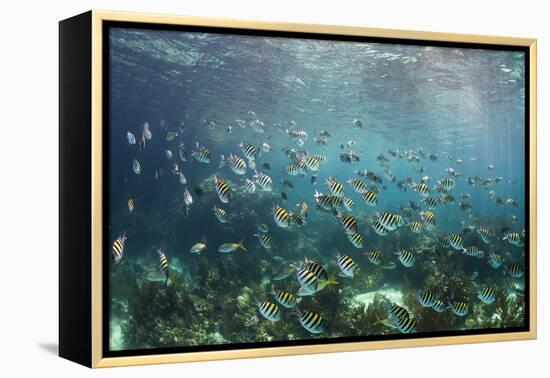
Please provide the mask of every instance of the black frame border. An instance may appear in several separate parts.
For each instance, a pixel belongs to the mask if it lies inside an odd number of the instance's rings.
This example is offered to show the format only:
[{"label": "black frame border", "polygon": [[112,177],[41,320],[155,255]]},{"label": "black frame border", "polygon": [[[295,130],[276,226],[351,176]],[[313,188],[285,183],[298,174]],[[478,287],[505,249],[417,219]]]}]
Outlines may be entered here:
[{"label": "black frame border", "polygon": [[[109,195],[110,153],[109,135],[110,127],[109,119],[110,111],[110,28],[123,28],[168,31],[214,33],[253,36],[323,40],[444,47],[523,52],[525,63],[525,107],[525,228],[526,232],[525,243],[525,281],[525,304],[525,326],[499,329],[485,329],[427,332],[408,334],[361,336],[260,342],[240,343],[146,349],[134,349],[115,351],[109,350],[110,311],[109,288],[109,260],[104,252],[102,271],[102,358],[158,355],[168,354],[251,349],[277,347],[294,347],[314,345],[323,345],[377,341],[401,340],[459,336],[467,336],[527,332],[531,330],[530,263],[531,248],[530,243],[530,187],[530,150],[531,128],[530,116],[531,76],[530,68],[531,54],[528,46],[426,40],[418,39],[341,35],[319,33],[279,31],[222,27],[166,24],[125,21],[102,21],[102,39],[101,43],[102,53],[102,143],[103,147],[102,166],[103,177],[102,198],[102,221],[103,235],[109,235],[108,228],[110,201]],[[104,237],[102,243],[102,251],[110,251],[109,238]]]}]

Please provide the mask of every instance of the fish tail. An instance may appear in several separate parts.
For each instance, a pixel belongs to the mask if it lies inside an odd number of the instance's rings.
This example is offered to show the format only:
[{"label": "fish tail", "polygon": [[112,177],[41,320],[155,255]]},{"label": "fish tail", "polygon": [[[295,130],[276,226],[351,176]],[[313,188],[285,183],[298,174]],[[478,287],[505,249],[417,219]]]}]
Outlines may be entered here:
[{"label": "fish tail", "polygon": [[379,324],[385,325],[388,320],[387,318],[379,318],[377,314],[376,316],[375,314],[376,320],[372,325],[373,326],[375,326]]},{"label": "fish tail", "polygon": [[244,241],[244,237],[237,245],[237,247],[243,250],[244,251],[249,251],[244,247],[243,243]]},{"label": "fish tail", "polygon": [[336,281],[335,280],[335,275],[330,276],[327,280],[323,282],[323,284],[328,285],[336,285],[340,283]]}]

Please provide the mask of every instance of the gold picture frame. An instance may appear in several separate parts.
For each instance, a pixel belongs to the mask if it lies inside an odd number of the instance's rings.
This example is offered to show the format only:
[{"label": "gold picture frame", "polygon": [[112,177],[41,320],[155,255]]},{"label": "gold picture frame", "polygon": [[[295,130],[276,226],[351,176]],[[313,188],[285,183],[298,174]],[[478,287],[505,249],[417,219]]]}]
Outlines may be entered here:
[{"label": "gold picture frame", "polygon": [[[61,22],[60,75],[64,75],[65,60],[71,58],[71,49],[84,48],[90,52],[80,59],[89,59],[89,86],[84,89],[90,91],[89,118],[79,118],[90,121],[90,128],[84,128],[84,137],[90,144],[90,170],[83,173],[89,175],[89,181],[84,181],[83,185],[89,185],[89,205],[90,227],[88,237],[91,245],[81,247],[90,249],[85,261],[73,261],[66,249],[70,241],[60,244],[60,355],[93,368],[165,363],[320,353],[358,351],[377,349],[412,347],[535,339],[537,334],[536,249],[537,176],[536,163],[536,141],[537,67],[536,63],[537,45],[536,39],[413,31],[343,26],[250,21],[197,17],[102,11],[94,10],[83,15]],[[529,194],[529,257],[529,330],[524,332],[503,333],[373,341],[368,341],[246,349],[115,357],[104,357],[103,352],[103,264],[103,221],[104,217],[102,204],[104,151],[102,121],[104,108],[103,87],[103,57],[104,22],[111,21],[164,25],[178,25],[285,32],[290,32],[416,40],[424,42],[437,41],[526,47],[529,52],[529,77],[525,79],[529,84],[529,139]],[[65,273],[69,269],[88,272],[90,295],[84,295],[84,310],[90,313],[89,317],[82,320],[82,324],[68,327],[66,319],[78,316],[72,313],[75,305],[71,296],[75,295],[68,286],[73,285],[71,273]],[[61,185],[70,178],[69,165],[64,175],[64,134],[69,126],[63,124],[74,120],[66,108],[75,100],[61,94],[60,106],[61,140]],[[65,34],[86,31],[85,45],[69,39]],[[60,239],[65,239],[76,225],[62,220]],[[79,353],[73,351],[77,337],[90,344]],[[79,328],[85,333],[89,331],[89,337],[73,335]],[[67,194],[66,202],[77,197],[77,192],[71,195]],[[61,203],[61,219],[65,213],[65,204]],[[62,91],[65,82],[60,78]]]}]

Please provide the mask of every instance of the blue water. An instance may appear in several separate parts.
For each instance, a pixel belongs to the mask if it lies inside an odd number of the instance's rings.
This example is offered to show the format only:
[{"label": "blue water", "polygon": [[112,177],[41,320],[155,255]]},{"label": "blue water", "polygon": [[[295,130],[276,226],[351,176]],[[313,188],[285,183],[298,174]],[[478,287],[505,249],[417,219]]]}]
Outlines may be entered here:
[{"label": "blue water", "polygon": [[[353,300],[361,294],[389,287],[402,294],[402,304],[417,321],[419,332],[522,326],[524,317],[494,321],[497,307],[507,303],[505,287],[511,280],[523,288],[524,277],[511,277],[503,267],[512,262],[524,265],[524,248],[501,239],[508,232],[521,233],[525,226],[525,58],[522,52],[440,47],[230,35],[115,28],[110,31],[110,193],[109,236],[112,241],[125,232],[127,237],[122,262],[110,266],[112,349],[127,349],[399,333],[395,328],[376,324],[350,325],[370,311],[356,313]],[[299,286],[294,274],[276,282],[272,278],[291,264],[301,264],[304,255],[322,264],[329,273],[337,273],[336,251],[350,256],[363,273],[303,298],[299,309],[321,314],[329,325],[320,337],[301,327],[296,317],[282,307],[283,318],[275,323],[263,318],[255,300],[276,302],[269,294],[271,286],[296,293]],[[335,216],[316,210],[314,191],[330,194],[325,182],[330,175],[344,185],[346,195],[355,201],[355,211],[337,210],[354,216],[365,241],[363,249],[353,247]],[[433,197],[442,196],[433,189],[437,181],[451,176],[457,184],[450,192],[457,202],[439,205],[433,210],[437,226],[414,235],[407,226],[409,220],[421,220],[420,212],[430,210],[410,184],[406,192],[398,190],[396,183],[383,174],[388,169],[397,181],[421,182],[425,175]],[[227,165],[219,169],[220,154],[243,156],[238,143],[269,144],[273,149],[256,157],[256,168],[273,178],[273,191],[245,193],[242,178],[252,179],[255,172],[248,167],[245,176],[234,174]],[[361,168],[382,176],[377,207],[368,207],[347,182]],[[287,149],[323,156],[315,186],[311,182],[312,171],[293,177],[286,175]],[[402,210],[413,201],[421,207],[395,231],[380,237],[370,226],[371,213],[385,211],[404,216]],[[458,318],[448,310],[441,314],[417,305],[415,294],[429,288],[444,302],[463,301],[470,305],[470,315]],[[294,213],[302,200],[310,206],[305,226],[277,227],[270,210],[276,204]],[[452,234],[462,234],[465,247],[473,245],[486,252],[483,258],[469,257],[441,245],[440,238]],[[157,248],[164,249],[174,276],[168,285],[146,280],[146,273],[159,270]],[[228,182],[234,195],[228,204],[221,203],[211,184],[214,173]],[[275,246],[267,252],[254,236],[257,223],[266,223]],[[363,252],[378,249],[386,262],[397,262],[394,269],[382,269],[369,263]],[[478,289],[487,285],[496,288],[499,300],[485,305],[475,296]],[[412,250],[417,259],[412,268],[402,266],[393,254],[400,249]],[[219,244],[243,240],[248,252],[218,253]],[[191,157],[197,143],[209,149],[212,163],[202,164]],[[487,266],[488,253],[500,253],[506,262],[497,270]],[[219,223],[210,209],[221,206],[230,215],[230,224]],[[153,135],[142,152],[138,146],[146,121]],[[359,154],[360,161],[352,165],[341,161],[340,154],[346,150]],[[288,129],[308,132],[302,146],[287,134]],[[182,210],[185,188],[194,196],[187,217]],[[483,243],[476,231],[481,227],[492,230],[491,243]],[[203,240],[208,247],[201,255],[189,253],[191,246]],[[248,124],[259,119],[265,123],[264,133],[257,133]],[[175,162],[188,181],[184,186],[172,172]],[[326,147],[315,143],[323,130],[330,133]],[[418,251],[436,249],[439,255],[433,262]],[[187,147],[187,161],[180,161],[177,148],[182,143]],[[458,205],[467,193],[472,210],[461,210]],[[295,187],[288,191],[280,183],[283,178],[293,180]],[[138,143],[129,146],[125,132],[133,132]],[[132,171],[133,158],[142,164],[139,176]],[[523,296],[516,295],[514,301],[523,315]],[[199,299],[205,303],[191,312],[180,308],[197,304]],[[128,212],[128,198],[135,199],[135,210]],[[169,130],[178,134],[172,142],[165,139]],[[198,186],[205,192],[201,197],[192,190]],[[389,161],[380,163],[376,158],[382,154]],[[172,150],[173,159],[166,158],[166,150]],[[363,127],[356,127],[352,120],[359,119]],[[262,163],[269,163],[271,170],[262,169]],[[243,120],[247,126],[241,128],[236,120]]]}]

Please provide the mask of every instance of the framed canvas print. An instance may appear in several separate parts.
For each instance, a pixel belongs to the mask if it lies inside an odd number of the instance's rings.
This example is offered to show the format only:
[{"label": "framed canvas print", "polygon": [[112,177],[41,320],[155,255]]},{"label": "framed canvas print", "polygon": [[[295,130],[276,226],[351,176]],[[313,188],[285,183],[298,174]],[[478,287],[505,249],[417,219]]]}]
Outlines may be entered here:
[{"label": "framed canvas print", "polygon": [[60,356],[91,367],[98,367],[477,342],[527,339],[536,337],[536,133],[536,41],[531,39],[463,35],[333,26],[289,24],[93,11],[60,22]]}]

